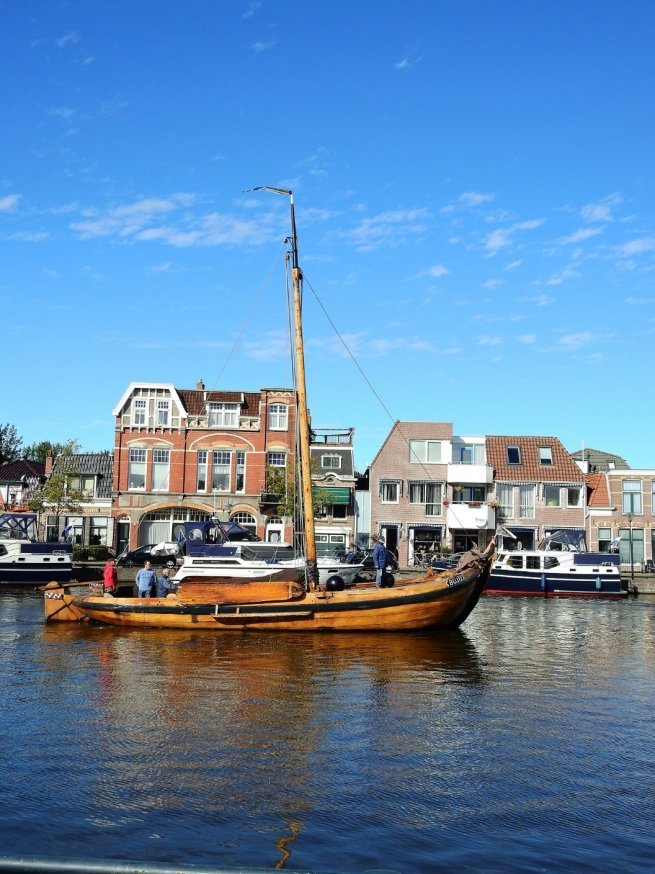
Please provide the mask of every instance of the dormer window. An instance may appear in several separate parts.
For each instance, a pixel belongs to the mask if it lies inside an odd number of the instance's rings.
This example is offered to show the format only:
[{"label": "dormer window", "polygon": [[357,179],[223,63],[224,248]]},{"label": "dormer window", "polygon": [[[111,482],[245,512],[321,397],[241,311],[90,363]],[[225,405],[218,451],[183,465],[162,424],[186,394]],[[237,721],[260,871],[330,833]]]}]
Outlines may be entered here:
[{"label": "dormer window", "polygon": [[341,457],[337,455],[322,455],[321,458],[321,468],[339,469],[341,466]]},{"label": "dormer window", "polygon": [[516,446],[507,446],[507,461],[509,465],[521,465],[521,457],[520,448]]},{"label": "dormer window", "polygon": [[288,428],[288,406],[285,404],[273,404],[269,406],[269,429],[272,430],[286,431]]},{"label": "dormer window", "polygon": [[132,422],[133,426],[146,426],[147,406],[147,399],[133,399],[132,412]]},{"label": "dormer window", "polygon": [[539,458],[540,464],[545,465],[552,465],[552,451],[551,447],[539,447]]},{"label": "dormer window", "polygon": [[157,427],[168,427],[170,423],[170,400],[157,400]]},{"label": "dormer window", "polygon": [[210,427],[225,428],[238,428],[239,424],[240,410],[240,405],[237,403],[215,402],[208,403],[208,423]]}]

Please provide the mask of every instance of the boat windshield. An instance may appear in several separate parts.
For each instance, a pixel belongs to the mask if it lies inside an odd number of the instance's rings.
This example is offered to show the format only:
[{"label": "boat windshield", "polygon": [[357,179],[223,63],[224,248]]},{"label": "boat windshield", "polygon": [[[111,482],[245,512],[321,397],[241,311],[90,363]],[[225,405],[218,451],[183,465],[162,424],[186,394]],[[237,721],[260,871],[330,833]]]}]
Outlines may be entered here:
[{"label": "boat windshield", "polygon": [[538,549],[546,551],[556,551],[587,552],[587,545],[584,531],[579,529],[562,529],[547,533],[543,540],[539,544]]},{"label": "boat windshield", "polygon": [[8,513],[0,514],[0,539],[5,540],[30,540],[35,541],[38,539],[38,535],[36,515],[30,514]]}]

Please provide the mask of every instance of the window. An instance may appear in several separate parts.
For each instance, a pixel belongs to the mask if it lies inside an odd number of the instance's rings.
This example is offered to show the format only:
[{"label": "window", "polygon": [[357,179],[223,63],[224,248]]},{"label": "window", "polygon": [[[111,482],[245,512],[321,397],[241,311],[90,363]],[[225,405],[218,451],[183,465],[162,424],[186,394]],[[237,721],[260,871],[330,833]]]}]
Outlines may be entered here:
[{"label": "window", "polygon": [[269,452],[267,456],[267,464],[268,466],[284,468],[286,467],[286,453],[280,452]]},{"label": "window", "polygon": [[108,544],[107,536],[108,524],[108,517],[91,517],[89,535],[89,545],[100,545],[107,546]]},{"label": "window", "polygon": [[245,451],[236,451],[236,473],[235,492],[240,493],[245,492],[245,473],[246,455]]},{"label": "window", "polygon": [[382,503],[398,503],[400,491],[400,481],[380,481],[379,492],[380,499]]},{"label": "window", "polygon": [[153,491],[169,491],[170,463],[170,450],[158,449],[153,449],[153,480],[152,487]]},{"label": "window", "polygon": [[425,515],[432,516],[441,515],[442,511],[442,483],[432,483],[410,482],[408,486],[409,503],[414,504],[423,504],[425,508]]},{"label": "window", "polygon": [[232,521],[236,522],[254,534],[257,534],[257,526],[255,517],[251,514],[246,512],[237,512],[230,517]]},{"label": "window", "polygon": [[602,553],[609,553],[612,539],[612,528],[598,528],[598,550]]},{"label": "window", "polygon": [[87,497],[93,497],[95,493],[95,476],[74,476],[69,478],[68,483],[69,490],[80,491]]},{"label": "window", "polygon": [[560,508],[560,486],[546,485],[544,488],[544,502],[546,507]]},{"label": "window", "polygon": [[156,425],[159,427],[167,427],[170,423],[170,400],[157,400],[157,418]]},{"label": "window", "polygon": [[519,485],[519,497],[520,499],[519,518],[533,518],[535,514],[535,489],[534,485]]},{"label": "window", "polygon": [[218,491],[229,492],[230,488],[230,479],[231,453],[228,451],[214,451],[212,461],[212,489]]},{"label": "window", "polygon": [[144,399],[134,399],[132,410],[132,422],[133,426],[142,426],[146,425],[147,407],[147,401]]},{"label": "window", "polygon": [[483,464],[485,457],[484,446],[481,444],[467,444],[460,447],[459,452],[459,460],[461,464]]},{"label": "window", "polygon": [[326,468],[339,469],[341,466],[341,457],[337,455],[323,455],[321,458],[321,467]]},{"label": "window", "polygon": [[84,519],[80,516],[67,516],[65,519],[65,526],[68,530],[66,536],[68,542],[78,545],[83,544],[83,533]]},{"label": "window", "polygon": [[421,440],[410,440],[410,451],[409,458],[410,462],[414,463],[418,462],[423,463],[439,463],[441,460],[441,441]]},{"label": "window", "polygon": [[620,558],[622,564],[640,564],[644,559],[644,530],[637,528],[631,527],[619,529],[620,540],[619,544]]},{"label": "window", "polygon": [[286,431],[288,427],[288,406],[284,404],[273,404],[269,406],[269,430],[277,430]]},{"label": "window", "polygon": [[198,451],[197,456],[197,492],[205,492],[207,488],[207,451]]},{"label": "window", "polygon": [[623,514],[642,514],[642,509],[641,481],[637,480],[631,481],[626,479],[623,483]]},{"label": "window", "polygon": [[145,490],[146,484],[146,450],[142,449],[130,448],[129,453],[128,478],[128,488],[131,490]]},{"label": "window", "polygon": [[486,500],[486,489],[482,486],[466,486],[456,485],[453,490],[453,501],[459,503],[480,503]]},{"label": "window", "polygon": [[510,518],[514,516],[514,508],[513,504],[514,494],[514,490],[513,486],[505,484],[497,484],[497,495],[499,506],[498,511],[500,516],[504,518]]},{"label": "window", "polygon": [[332,519],[346,519],[348,514],[348,505],[344,504],[333,504],[331,510],[332,508]]},{"label": "window", "polygon": [[582,495],[583,495],[581,487],[568,487],[566,491],[567,491],[567,506],[570,508],[576,508],[581,506],[582,502]]},{"label": "window", "polygon": [[238,428],[239,423],[240,405],[236,403],[209,402],[208,423],[210,427]]},{"label": "window", "polygon": [[521,465],[521,457],[520,448],[516,446],[507,446],[507,461],[509,465]]},{"label": "window", "polygon": [[539,460],[542,465],[552,465],[552,451],[551,447],[539,447]]},{"label": "window", "polygon": [[51,542],[56,542],[59,537],[58,520],[56,516],[52,515],[48,515],[46,525],[46,541]]}]

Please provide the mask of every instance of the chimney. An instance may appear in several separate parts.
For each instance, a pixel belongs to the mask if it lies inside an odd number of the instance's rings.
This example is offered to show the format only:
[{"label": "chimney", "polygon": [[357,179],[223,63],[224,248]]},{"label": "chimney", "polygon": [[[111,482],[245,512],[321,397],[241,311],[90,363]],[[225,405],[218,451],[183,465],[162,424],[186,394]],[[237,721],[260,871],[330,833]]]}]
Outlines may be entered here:
[{"label": "chimney", "polygon": [[202,379],[201,379],[197,381],[196,386],[196,390],[200,391],[204,391],[205,389],[205,385]]},{"label": "chimney", "polygon": [[48,452],[45,459],[45,468],[44,472],[45,476],[49,476],[52,471],[53,461],[53,457],[51,453],[52,452]]}]

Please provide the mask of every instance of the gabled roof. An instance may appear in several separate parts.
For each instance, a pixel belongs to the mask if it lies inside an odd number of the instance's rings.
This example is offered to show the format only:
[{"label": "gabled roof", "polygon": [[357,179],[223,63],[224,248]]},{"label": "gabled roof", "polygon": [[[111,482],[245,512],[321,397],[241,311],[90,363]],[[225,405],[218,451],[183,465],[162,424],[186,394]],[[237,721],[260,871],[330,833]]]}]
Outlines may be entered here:
[{"label": "gabled roof", "polygon": [[611,502],[606,475],[602,473],[594,473],[587,476],[587,504],[590,509],[599,508],[607,508],[611,506]]},{"label": "gabled roof", "polygon": [[[493,466],[495,480],[518,482],[583,482],[585,478],[580,469],[557,437],[511,436],[486,436],[487,461]],[[507,452],[508,447],[517,447],[520,452],[520,464],[509,464]],[[541,464],[539,453],[540,447],[547,447],[551,448],[552,464]]]},{"label": "gabled roof", "polygon": [[[109,452],[101,452],[99,453],[79,453],[72,456],[71,468],[77,475],[97,476],[96,491],[96,497],[105,499],[111,498],[113,481],[113,455]],[[59,459],[55,459],[53,470],[56,470]]]},{"label": "gabled roof", "polygon": [[261,392],[213,391],[190,389],[176,389],[188,415],[204,415],[207,411],[207,403],[212,402],[235,403],[241,404],[242,413],[253,416],[258,415]]},{"label": "gabled roof", "polygon": [[20,483],[23,476],[25,476],[29,479],[34,478],[39,478],[44,476],[45,466],[43,462],[27,460],[23,459],[10,462],[0,466],[0,482],[7,483]]}]

